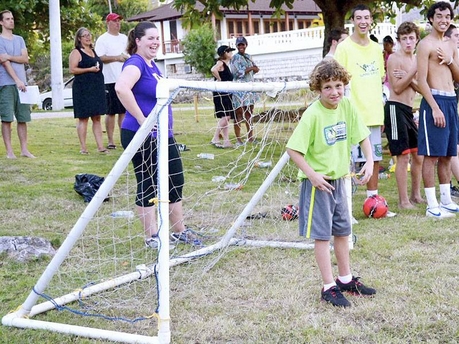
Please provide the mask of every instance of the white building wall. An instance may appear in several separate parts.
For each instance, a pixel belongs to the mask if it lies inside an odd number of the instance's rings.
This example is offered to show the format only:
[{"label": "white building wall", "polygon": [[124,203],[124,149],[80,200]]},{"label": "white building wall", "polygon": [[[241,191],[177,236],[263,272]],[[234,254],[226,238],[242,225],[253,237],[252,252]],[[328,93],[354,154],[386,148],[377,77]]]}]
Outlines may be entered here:
[{"label": "white building wall", "polygon": [[[292,80],[307,79],[313,68],[322,58],[322,54],[324,38],[324,27],[317,27],[317,28],[297,30],[293,31],[251,36],[246,37],[248,44],[246,52],[251,55],[256,64],[260,67],[260,72],[256,74],[256,79],[266,81]],[[189,79],[203,79],[202,75],[194,73],[186,73],[184,66],[182,54],[173,53],[169,53],[164,55],[158,54],[157,59],[157,63],[167,77]],[[389,24],[380,24],[371,32],[377,36],[381,43],[384,36],[390,35],[395,39],[395,25]],[[217,46],[224,45],[235,47],[235,38],[221,40],[217,42]],[[170,73],[167,71],[175,69],[175,73]],[[166,68],[174,64],[174,68]],[[349,27],[351,33],[353,27]]]}]

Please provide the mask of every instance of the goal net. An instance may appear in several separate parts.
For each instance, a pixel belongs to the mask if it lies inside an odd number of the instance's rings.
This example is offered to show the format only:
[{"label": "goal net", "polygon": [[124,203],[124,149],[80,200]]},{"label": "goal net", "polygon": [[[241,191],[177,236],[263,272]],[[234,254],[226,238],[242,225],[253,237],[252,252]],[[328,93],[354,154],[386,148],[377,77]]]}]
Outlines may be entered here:
[{"label": "goal net", "polygon": [[[203,82],[163,79],[157,88],[158,104],[114,166],[96,194],[74,226],[23,304],[15,311],[3,317],[3,325],[25,328],[43,329],[86,337],[133,343],[168,343],[181,315],[170,316],[170,299],[186,303],[199,302],[199,296],[186,293],[186,286],[192,285],[205,271],[209,271],[229,250],[240,250],[241,246],[250,247],[313,248],[312,243],[298,235],[298,225],[294,211],[298,202],[300,184],[296,179],[297,169],[285,153],[286,143],[306,107],[313,98],[306,81],[261,83]],[[144,230],[135,210],[136,181],[130,159],[142,145],[154,126],[158,126],[160,133],[167,133],[167,106],[172,103],[175,135],[186,174],[183,195],[184,221],[186,227],[192,229],[205,246],[199,247],[179,243],[171,250],[169,246],[167,135],[159,134],[159,192],[157,203],[159,236],[162,244],[159,249],[146,248]],[[214,116],[213,91],[240,92],[257,92],[260,100],[255,104],[253,120],[256,142],[233,148],[220,149],[210,144],[216,129],[217,120]],[[233,124],[231,120],[229,131],[234,143]],[[242,124],[242,135],[246,133]]]}]

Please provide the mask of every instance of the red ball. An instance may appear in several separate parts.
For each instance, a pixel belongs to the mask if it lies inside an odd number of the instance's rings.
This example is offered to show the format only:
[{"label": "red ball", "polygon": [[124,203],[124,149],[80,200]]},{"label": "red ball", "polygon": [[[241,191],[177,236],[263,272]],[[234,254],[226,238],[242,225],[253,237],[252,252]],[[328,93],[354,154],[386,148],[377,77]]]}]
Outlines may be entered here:
[{"label": "red ball", "polygon": [[281,209],[281,211],[282,219],[286,221],[290,221],[294,220],[298,218],[299,210],[297,206],[290,204],[285,206]]},{"label": "red ball", "polygon": [[388,211],[388,206],[386,200],[381,196],[377,195],[373,195],[373,196],[368,197],[365,201],[363,205],[363,210],[364,214],[368,217],[375,218],[380,218],[385,217]]}]

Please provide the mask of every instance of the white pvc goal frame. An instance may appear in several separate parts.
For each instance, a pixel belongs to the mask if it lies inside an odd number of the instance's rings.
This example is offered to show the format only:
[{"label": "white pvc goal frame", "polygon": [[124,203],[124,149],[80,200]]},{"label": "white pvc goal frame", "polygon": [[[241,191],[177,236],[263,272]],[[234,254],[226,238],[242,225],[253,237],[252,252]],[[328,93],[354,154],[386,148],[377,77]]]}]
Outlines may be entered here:
[{"label": "white pvc goal frame", "polygon": [[[197,257],[219,251],[222,256],[227,247],[233,245],[245,245],[257,247],[267,247],[309,249],[314,248],[312,243],[244,240],[234,238],[236,230],[239,228],[288,161],[288,154],[284,153],[256,192],[221,240],[214,244],[170,260],[168,249],[159,250],[157,263],[151,266],[142,265],[130,273],[86,288],[82,291],[77,291],[52,300],[37,304],[38,299],[43,293],[77,241],[83,234],[87,225],[109,194],[134,155],[154,126],[158,125],[159,148],[158,223],[159,233],[160,239],[164,247],[169,247],[168,170],[168,117],[167,106],[171,100],[170,91],[177,91],[181,88],[225,92],[237,91],[256,92],[264,92],[271,97],[288,90],[309,88],[307,81],[259,83],[238,83],[235,89],[235,83],[204,81],[200,82],[183,80],[161,79],[157,87],[158,103],[114,166],[92,200],[88,205],[35,285],[25,301],[17,310],[2,317],[2,325],[21,328],[40,329],[96,339],[101,339],[129,343],[170,343],[171,339],[170,323],[169,284],[169,271],[170,267],[189,261]],[[42,321],[31,319],[36,315],[77,300],[80,297],[85,297],[133,281],[149,277],[156,272],[161,290],[157,312],[158,324],[158,335],[153,337],[94,328]],[[351,183],[348,177],[348,194],[349,208],[351,213]],[[349,241],[350,248],[353,248],[352,234]]]}]

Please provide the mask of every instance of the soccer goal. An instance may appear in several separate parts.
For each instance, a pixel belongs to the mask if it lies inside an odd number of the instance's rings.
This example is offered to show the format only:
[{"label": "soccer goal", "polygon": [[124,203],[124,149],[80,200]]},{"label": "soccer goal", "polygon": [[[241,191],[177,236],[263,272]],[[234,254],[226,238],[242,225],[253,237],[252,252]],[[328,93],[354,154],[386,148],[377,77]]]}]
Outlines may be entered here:
[{"label": "soccer goal", "polygon": [[[291,249],[311,249],[314,243],[299,236],[294,213],[281,214],[284,207],[298,204],[300,183],[296,180],[297,168],[289,160],[285,150],[286,143],[306,107],[313,99],[306,81],[258,83],[241,83],[163,79],[158,86],[158,104],[109,173],[95,196],[67,234],[66,238],[25,300],[16,310],[2,318],[3,325],[22,328],[39,329],[98,339],[129,343],[170,343],[175,319],[179,317],[170,315],[170,301],[177,297],[182,302],[193,302],[180,294],[181,288],[173,282],[178,279],[192,283],[196,275],[195,261],[203,261],[197,270],[208,271],[230,250],[239,250],[243,247],[271,247]],[[158,251],[145,247],[143,229],[134,209],[136,183],[130,160],[155,126],[159,127],[159,193],[156,201],[159,233],[162,245]],[[217,120],[214,116],[213,91],[238,92],[257,92],[261,98],[254,108],[253,125],[257,141],[234,148],[220,149],[210,144],[216,128]],[[168,158],[167,121],[167,106],[173,104],[175,138],[180,148],[185,172],[184,199],[184,222],[203,240],[204,246],[197,248],[184,244],[169,248],[168,190]],[[230,137],[234,137],[231,122]]]}]

